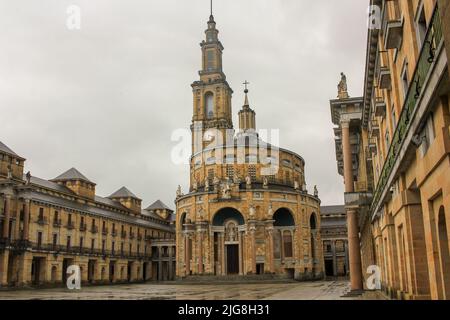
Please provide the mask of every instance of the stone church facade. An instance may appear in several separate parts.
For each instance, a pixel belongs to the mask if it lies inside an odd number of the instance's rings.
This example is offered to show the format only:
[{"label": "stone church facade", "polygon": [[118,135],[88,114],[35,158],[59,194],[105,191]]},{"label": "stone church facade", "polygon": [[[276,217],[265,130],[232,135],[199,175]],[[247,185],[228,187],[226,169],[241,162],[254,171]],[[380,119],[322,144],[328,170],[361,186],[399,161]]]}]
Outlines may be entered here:
[{"label": "stone church facade", "polygon": [[250,107],[246,82],[244,105],[239,113],[239,129],[236,134],[233,126],[231,100],[233,92],[228,83],[222,67],[222,52],[224,48],[219,40],[214,18],[211,14],[205,40],[201,43],[202,53],[202,69],[199,73],[201,79],[193,83],[192,155],[190,159],[190,184],[188,193],[184,194],[178,188],[176,204],[177,277],[182,278],[197,276],[233,276],[288,277],[300,280],[323,278],[323,256],[320,232],[320,203],[316,187],[313,196],[306,191],[304,159],[296,153],[275,147],[264,142],[256,131],[255,111]]}]

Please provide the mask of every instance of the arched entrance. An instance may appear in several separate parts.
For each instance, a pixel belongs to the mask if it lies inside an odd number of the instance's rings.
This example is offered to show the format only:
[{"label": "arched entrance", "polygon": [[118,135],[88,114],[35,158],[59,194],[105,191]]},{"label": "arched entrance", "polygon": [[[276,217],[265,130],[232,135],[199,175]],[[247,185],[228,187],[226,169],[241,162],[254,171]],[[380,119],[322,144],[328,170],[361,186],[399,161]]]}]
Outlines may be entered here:
[{"label": "arched entrance", "polygon": [[238,210],[231,208],[225,208],[218,211],[214,216],[212,226],[214,234],[214,270],[216,275],[224,275],[243,274],[243,234],[245,230],[244,226],[245,222],[243,217]]},{"label": "arched entrance", "polygon": [[[291,211],[285,208],[280,208],[274,213],[273,218],[274,222],[273,247],[273,253],[274,259],[280,261],[282,266],[286,261],[294,258],[294,243],[295,221]],[[285,269],[285,271],[290,277],[294,278],[294,269]]]}]

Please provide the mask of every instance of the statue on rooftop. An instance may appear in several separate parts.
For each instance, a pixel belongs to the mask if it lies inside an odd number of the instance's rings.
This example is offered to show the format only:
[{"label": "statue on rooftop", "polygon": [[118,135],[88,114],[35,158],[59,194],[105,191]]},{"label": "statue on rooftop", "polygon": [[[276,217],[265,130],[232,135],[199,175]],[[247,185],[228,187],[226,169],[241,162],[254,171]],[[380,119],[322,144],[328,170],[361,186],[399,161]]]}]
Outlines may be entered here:
[{"label": "statue on rooftop", "polygon": [[341,74],[341,80],[338,85],[338,98],[340,99],[344,99],[349,97],[348,93],[347,80],[346,76],[342,71]]}]

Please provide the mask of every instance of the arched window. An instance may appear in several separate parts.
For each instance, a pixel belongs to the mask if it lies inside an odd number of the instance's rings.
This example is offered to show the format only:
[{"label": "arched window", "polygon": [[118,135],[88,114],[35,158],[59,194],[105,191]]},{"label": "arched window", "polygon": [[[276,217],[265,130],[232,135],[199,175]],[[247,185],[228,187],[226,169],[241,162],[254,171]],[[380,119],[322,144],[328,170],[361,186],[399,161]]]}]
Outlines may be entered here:
[{"label": "arched window", "polygon": [[207,92],[205,96],[205,110],[206,116],[209,120],[210,119],[214,117],[214,98],[212,93],[211,92]]},{"label": "arched window", "polygon": [[317,226],[315,214],[313,214],[315,213],[311,214],[310,221],[310,229],[312,230],[316,230]]}]

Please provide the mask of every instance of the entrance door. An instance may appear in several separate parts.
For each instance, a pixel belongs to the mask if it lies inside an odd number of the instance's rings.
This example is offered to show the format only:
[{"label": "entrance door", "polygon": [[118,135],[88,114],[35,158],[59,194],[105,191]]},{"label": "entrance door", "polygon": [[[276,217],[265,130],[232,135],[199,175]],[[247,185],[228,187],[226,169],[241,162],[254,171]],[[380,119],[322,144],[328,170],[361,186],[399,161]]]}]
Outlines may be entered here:
[{"label": "entrance door", "polygon": [[227,274],[238,274],[239,272],[239,245],[227,245]]},{"label": "entrance door", "polygon": [[330,276],[330,277],[334,276],[334,273],[333,260],[325,260],[325,268],[326,276]]},{"label": "entrance door", "polygon": [[40,259],[38,258],[33,258],[32,263],[31,274],[32,272],[32,281],[33,285],[39,285],[40,279]]},{"label": "entrance door", "polygon": [[115,261],[111,261],[109,265],[109,280],[111,284],[114,280],[115,266]]},{"label": "entrance door", "polygon": [[147,264],[148,266],[147,262],[144,262],[143,267],[143,280],[146,281],[147,279]]},{"label": "entrance door", "polygon": [[258,263],[256,266],[256,270],[258,275],[260,275],[264,274],[264,264],[262,263]]},{"label": "entrance door", "polygon": [[67,270],[69,266],[73,264],[73,259],[63,259],[62,276],[62,281],[64,285],[66,285],[67,279]]},{"label": "entrance door", "polygon": [[131,282],[132,276],[132,266],[133,262],[128,262],[127,271],[127,281],[130,282]]},{"label": "entrance door", "polygon": [[94,279],[95,266],[96,262],[95,260],[89,260],[88,265],[88,279],[89,283],[92,283]]}]

